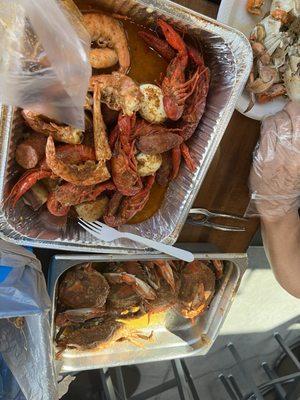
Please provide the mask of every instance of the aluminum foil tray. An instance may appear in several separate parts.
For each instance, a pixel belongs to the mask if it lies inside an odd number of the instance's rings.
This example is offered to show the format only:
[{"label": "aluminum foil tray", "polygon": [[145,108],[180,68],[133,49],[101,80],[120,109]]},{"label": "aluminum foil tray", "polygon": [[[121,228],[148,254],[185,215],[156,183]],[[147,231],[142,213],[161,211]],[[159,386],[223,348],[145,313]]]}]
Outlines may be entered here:
[{"label": "aluminum foil tray", "polygon": [[[61,360],[55,361],[57,372],[68,372],[141,363],[167,360],[177,358],[200,355],[205,355],[209,350],[217,337],[219,332],[237,292],[243,275],[247,267],[247,254],[201,254],[195,253],[195,259],[216,259],[225,260],[225,274],[209,308],[206,312],[192,323],[181,317],[175,311],[168,311],[165,326],[159,325],[150,328],[142,333],[154,333],[152,341],[144,342],[144,346],[141,348],[126,342],[117,343],[103,351],[82,351],[68,350],[63,353]],[[57,282],[62,273],[71,267],[87,261],[100,263],[109,261],[146,260],[168,258],[160,255],[146,255],[142,254],[134,256],[126,255],[79,255],[58,255],[53,258],[49,272],[48,287],[52,301],[51,329],[53,344],[53,351],[55,352],[54,340],[56,331],[54,323],[54,319],[56,308]]]},{"label": "aluminum foil tray", "polygon": [[[196,172],[190,173],[185,167],[181,168],[178,178],[170,184],[160,209],[154,216],[145,222],[134,225],[124,225],[122,229],[159,241],[172,244],[176,241],[218,146],[249,74],[252,63],[252,53],[249,43],[243,34],[216,21],[166,0],[127,0],[94,0],[95,9],[101,8],[120,14],[127,15],[137,22],[145,25],[154,26],[158,17],[162,17],[191,36],[194,44],[203,50],[206,62],[211,71],[211,83],[204,115],[195,133],[189,142],[192,156],[197,165]],[[14,153],[16,142],[22,131],[23,124],[18,110],[2,106],[1,113],[0,200],[0,228],[2,238],[20,244],[38,247],[90,252],[99,252],[132,253],[141,251],[139,245],[123,240],[108,243],[100,242],[82,229],[75,221],[69,220],[66,226],[60,226],[39,215],[19,202],[17,208],[11,211],[6,206],[4,201],[16,177],[16,166],[14,160]]]}]

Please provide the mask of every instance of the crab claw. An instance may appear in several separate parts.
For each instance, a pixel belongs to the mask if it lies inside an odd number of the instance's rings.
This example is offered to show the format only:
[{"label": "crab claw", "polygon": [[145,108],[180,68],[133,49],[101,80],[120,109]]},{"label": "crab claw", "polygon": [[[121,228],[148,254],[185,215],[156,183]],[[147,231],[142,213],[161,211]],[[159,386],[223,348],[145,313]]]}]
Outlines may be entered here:
[{"label": "crab claw", "polygon": [[220,260],[212,260],[213,265],[215,270],[215,274],[217,279],[221,279],[223,275],[223,271],[224,267],[223,262]]},{"label": "crab claw", "polygon": [[54,174],[60,177],[66,181],[75,184],[73,185],[88,186],[93,185],[104,181],[109,179],[110,175],[105,163],[101,161],[97,163],[93,161],[86,161],[83,165],[68,164],[64,162],[57,156],[53,138],[49,136],[47,141],[46,150],[46,158],[47,164]]},{"label": "crab claw", "polygon": [[153,261],[154,265],[158,266],[159,269],[161,274],[171,287],[174,292],[175,292],[175,282],[174,278],[173,271],[168,261],[160,260],[155,260]]},{"label": "crab claw", "polygon": [[166,39],[169,44],[176,50],[181,54],[186,55],[187,53],[187,49],[185,44],[181,37],[173,28],[173,27],[163,20],[159,19],[156,24],[161,28]]},{"label": "crab claw", "polygon": [[115,284],[119,284],[124,283],[130,285],[137,294],[143,298],[149,300],[153,300],[156,298],[156,294],[154,290],[146,283],[142,280],[131,274],[126,273],[122,272],[124,273],[105,273],[104,275],[108,282]]},{"label": "crab claw", "polygon": [[176,56],[176,52],[174,50],[165,40],[161,39],[157,36],[152,33],[144,31],[138,31],[138,36],[142,38],[145,42],[147,44],[155,50],[164,58],[169,62]]}]

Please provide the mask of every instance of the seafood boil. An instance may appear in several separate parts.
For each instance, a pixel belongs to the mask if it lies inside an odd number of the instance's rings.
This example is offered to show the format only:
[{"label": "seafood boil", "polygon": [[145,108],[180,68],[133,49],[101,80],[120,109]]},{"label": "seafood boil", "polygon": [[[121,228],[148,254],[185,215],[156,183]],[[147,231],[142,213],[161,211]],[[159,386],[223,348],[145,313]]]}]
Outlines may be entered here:
[{"label": "seafood boil", "polygon": [[300,100],[300,5],[299,0],[272,0],[269,11],[264,16],[262,10],[264,4],[264,0],[247,0],[247,11],[256,16],[263,16],[262,20],[255,26],[250,35],[249,39],[252,47],[254,59],[253,67],[246,87],[251,99],[247,112],[251,109],[255,102],[264,103],[271,101],[280,96],[287,96],[293,100]]},{"label": "seafood boil", "polygon": [[[15,159],[21,174],[8,195],[6,205],[13,208],[20,200],[37,211],[45,209],[53,216],[74,218],[78,216],[89,221],[101,220],[114,228],[130,222],[146,208],[156,187],[164,192],[171,181],[177,177],[184,163],[188,170],[194,171],[197,167],[190,153],[189,142],[203,115],[209,88],[210,72],[200,51],[191,45],[183,35],[162,19],[157,19],[157,33],[136,24],[137,38],[146,49],[150,49],[158,60],[157,64],[165,66],[155,78],[155,82],[135,78],[133,71],[140,61],[131,56],[125,21],[103,13],[85,13],[82,18],[91,38],[90,62],[93,69],[85,104],[85,128],[84,132],[28,110],[21,111],[24,122],[24,133],[16,145]],[[158,203],[152,214],[146,213],[144,219],[150,218],[160,205]],[[118,277],[107,277],[109,283]]]},{"label": "seafood boil", "polygon": [[196,318],[204,313],[209,306],[223,276],[224,264],[219,260],[204,261],[196,260],[190,263],[176,260],[159,260],[114,262],[95,264],[88,263],[75,266],[66,271],[59,280],[57,291],[57,304],[55,317],[57,357],[66,349],[86,350],[91,349],[101,350],[107,348],[117,342],[126,340],[142,347],[143,341],[151,339],[153,335],[145,335],[142,329],[136,329],[134,322],[139,321],[143,316],[147,316],[148,326],[151,316],[170,311],[186,319],[190,319],[192,324]]}]

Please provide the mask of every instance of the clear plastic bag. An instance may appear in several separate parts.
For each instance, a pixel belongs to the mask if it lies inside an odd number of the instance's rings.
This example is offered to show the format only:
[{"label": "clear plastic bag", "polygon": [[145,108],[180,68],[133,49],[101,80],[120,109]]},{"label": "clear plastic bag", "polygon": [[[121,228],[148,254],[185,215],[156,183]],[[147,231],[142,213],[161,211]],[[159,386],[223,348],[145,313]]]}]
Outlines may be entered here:
[{"label": "clear plastic bag", "polygon": [[250,175],[249,184],[251,199],[246,215],[249,216],[257,215],[268,218],[277,218],[285,215],[291,212],[297,212],[300,206],[300,102],[290,102],[284,109],[273,116],[267,117],[263,122],[261,130],[261,138],[254,154],[253,163]]},{"label": "clear plastic bag", "polygon": [[90,38],[81,21],[81,15],[72,0],[62,0],[58,2],[54,0],[0,0],[0,50],[1,54],[0,69],[0,103],[26,108],[80,129],[84,130],[84,112],[83,107],[91,73],[88,55],[90,46]]},{"label": "clear plastic bag", "polygon": [[8,274],[0,284],[0,352],[19,385],[27,400],[57,400],[58,396],[56,378],[52,359],[50,335],[49,312],[51,305],[40,263],[33,254],[20,247],[0,240],[0,268],[10,269]]},{"label": "clear plastic bag", "polygon": [[26,400],[26,399],[20,389],[20,388],[11,372],[8,368],[1,355],[0,353],[0,399],[5,400]]}]

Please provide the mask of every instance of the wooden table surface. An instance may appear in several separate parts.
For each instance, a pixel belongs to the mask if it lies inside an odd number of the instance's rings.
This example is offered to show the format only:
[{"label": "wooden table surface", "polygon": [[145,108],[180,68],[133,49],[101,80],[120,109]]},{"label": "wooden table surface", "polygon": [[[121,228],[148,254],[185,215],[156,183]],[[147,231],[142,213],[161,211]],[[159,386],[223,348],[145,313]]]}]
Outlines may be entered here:
[{"label": "wooden table surface", "polygon": [[[260,126],[258,122],[246,117],[235,111],[228,126],[201,188],[195,201],[194,207],[201,207],[212,211],[223,212],[242,216],[247,207],[249,201],[248,188],[247,184],[252,157],[252,153],[258,139]],[[241,226],[246,226],[246,232],[224,232],[204,227],[197,227],[186,224],[183,229],[179,238],[179,242],[208,242],[217,246],[221,251],[228,252],[244,252],[248,247],[252,238],[258,227],[259,223],[258,219],[250,219],[250,220],[233,224],[230,219],[230,225]],[[215,18],[217,14],[218,6],[205,0],[178,0],[175,2],[190,8],[209,16]],[[216,222],[222,223],[225,221],[216,219]]]}]

